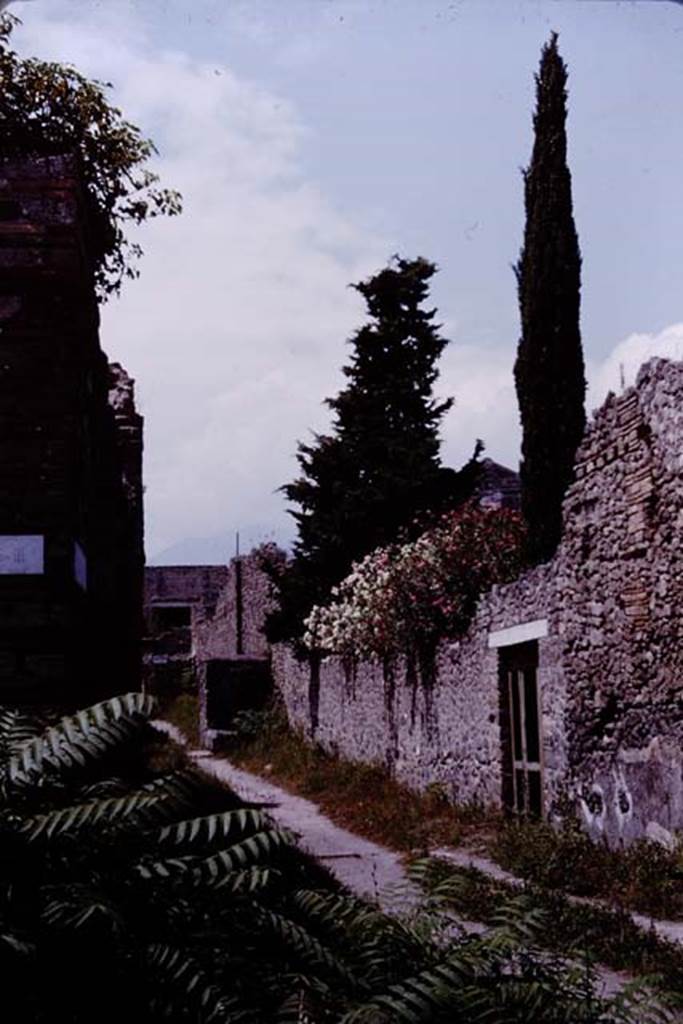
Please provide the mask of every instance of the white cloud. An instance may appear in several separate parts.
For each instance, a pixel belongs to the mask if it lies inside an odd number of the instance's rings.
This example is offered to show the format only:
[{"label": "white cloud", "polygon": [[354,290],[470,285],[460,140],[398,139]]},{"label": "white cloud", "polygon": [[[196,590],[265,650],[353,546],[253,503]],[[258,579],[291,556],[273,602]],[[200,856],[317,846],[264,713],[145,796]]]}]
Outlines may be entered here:
[{"label": "white cloud", "polygon": [[102,342],[111,357],[122,360],[137,381],[139,398],[146,421],[145,465],[148,556],[185,537],[221,534],[255,523],[270,522],[291,531],[282,496],[273,491],[296,474],[295,443],[328,422],[321,400],[339,389],[339,368],[346,357],[344,340],[362,319],[362,300],[346,285],[384,263],[390,248],[335,211],[316,184],[303,178],[297,166],[297,148],[305,130],[289,103],[215,63],[197,62],[186,54],[154,52],[131,12],[112,42],[112,22],[99,19],[99,8],[81,23],[45,14],[24,29],[25,50],[72,61],[86,73],[115,82],[114,101],[157,142],[163,154],[157,165],[165,183],[182,190],[186,209],[180,218],[146,225],[139,238],[145,250],[140,281],[126,286],[122,299],[103,310]]},{"label": "white cloud", "polygon": [[[162,154],[157,164],[165,183],[184,192],[184,216],[148,225],[139,236],[145,250],[141,281],[127,285],[121,300],[104,309],[102,341],[110,356],[122,360],[136,379],[146,426],[145,460],[148,549],[150,555],[185,538],[224,535],[262,523],[291,533],[282,496],[274,490],[296,474],[295,445],[328,422],[322,399],[338,391],[347,350],[343,343],[364,316],[362,300],[347,284],[380,267],[397,245],[374,237],[366,228],[336,211],[319,185],[306,179],[298,163],[299,147],[308,130],[287,100],[241,78],[219,61],[196,60],[186,53],[161,51],[146,33],[134,5],[82,5],[58,0],[49,5],[28,5],[19,42],[24,51],[71,62],[90,75],[115,82],[114,101],[158,143]],[[520,435],[510,346],[474,345],[458,341],[458,330],[443,328],[455,341],[444,354],[438,392],[457,399],[444,424],[443,461],[457,467],[470,455],[476,436],[485,439],[488,455],[513,467],[517,465]],[[683,357],[683,323],[656,334],[634,334],[623,340],[603,363],[588,363],[589,407],[601,403],[608,389],[618,390],[622,363],[627,384],[650,354]],[[246,30],[262,31],[252,19]]]},{"label": "white cloud", "polygon": [[516,469],[519,458],[520,430],[512,367],[515,353],[509,346],[483,346],[456,342],[447,348],[442,359],[442,372],[437,389],[439,394],[455,396],[455,404],[444,423],[444,442],[442,454],[445,463],[457,468],[471,455],[476,437],[485,441],[487,456]]},{"label": "white cloud", "polygon": [[[518,464],[521,434],[513,374],[513,364],[515,353],[501,347],[483,347],[462,344],[452,346],[444,355],[440,391],[444,394],[455,394],[456,402],[444,425],[444,460],[456,467],[470,454],[472,438],[480,437],[485,441],[488,455],[515,469]],[[683,323],[675,323],[658,332],[632,334],[621,340],[603,361],[587,360],[586,371],[588,385],[586,406],[588,414],[603,403],[610,390],[618,394],[622,389],[635,383],[639,368],[652,357],[658,356],[674,360],[683,360]]]},{"label": "white cloud", "polygon": [[634,384],[640,366],[654,356],[664,357],[673,360],[683,360],[683,323],[676,323],[665,328],[657,333],[634,333],[619,342],[605,360],[600,363],[589,366],[590,373],[589,378],[590,382],[587,405],[588,410],[600,407],[609,391],[620,393],[623,385],[627,387]]}]

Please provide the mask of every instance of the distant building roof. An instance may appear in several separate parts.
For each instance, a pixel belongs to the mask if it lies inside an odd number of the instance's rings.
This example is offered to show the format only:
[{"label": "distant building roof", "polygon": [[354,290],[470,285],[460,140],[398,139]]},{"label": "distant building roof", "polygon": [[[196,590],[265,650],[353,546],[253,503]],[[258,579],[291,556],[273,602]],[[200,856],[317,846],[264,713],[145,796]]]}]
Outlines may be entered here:
[{"label": "distant building roof", "polygon": [[500,464],[489,458],[483,458],[480,463],[481,467],[480,477],[474,492],[475,496],[483,506],[505,508],[519,510],[520,506],[520,481],[518,473]]}]

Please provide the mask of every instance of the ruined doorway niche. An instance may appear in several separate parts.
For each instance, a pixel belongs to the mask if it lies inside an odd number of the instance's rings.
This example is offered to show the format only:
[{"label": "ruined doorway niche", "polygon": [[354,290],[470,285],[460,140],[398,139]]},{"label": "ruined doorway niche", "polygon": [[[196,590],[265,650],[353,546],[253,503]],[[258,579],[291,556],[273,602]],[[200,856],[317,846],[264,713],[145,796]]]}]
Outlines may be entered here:
[{"label": "ruined doorway niche", "polygon": [[156,604],[152,606],[150,612],[151,626],[153,633],[161,633],[173,629],[191,627],[192,608],[190,604],[169,603],[167,604]]},{"label": "ruined doorway niche", "polygon": [[507,811],[519,816],[537,818],[543,817],[543,778],[540,692],[538,682],[538,639],[547,634],[547,620],[536,620],[489,634],[489,646],[498,648],[502,779],[502,802]]}]

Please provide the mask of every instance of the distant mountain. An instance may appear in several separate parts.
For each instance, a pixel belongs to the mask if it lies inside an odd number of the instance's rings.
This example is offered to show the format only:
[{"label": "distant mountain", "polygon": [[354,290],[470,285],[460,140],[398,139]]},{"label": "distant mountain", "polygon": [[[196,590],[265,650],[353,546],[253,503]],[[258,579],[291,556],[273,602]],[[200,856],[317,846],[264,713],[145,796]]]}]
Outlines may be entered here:
[{"label": "distant mountain", "polygon": [[[234,531],[208,537],[185,538],[162,550],[147,553],[147,565],[216,565],[227,564],[236,553],[236,535]],[[265,542],[274,541],[287,550],[292,541],[279,535],[269,527],[258,525],[240,533],[240,552],[245,553],[255,546]]]}]

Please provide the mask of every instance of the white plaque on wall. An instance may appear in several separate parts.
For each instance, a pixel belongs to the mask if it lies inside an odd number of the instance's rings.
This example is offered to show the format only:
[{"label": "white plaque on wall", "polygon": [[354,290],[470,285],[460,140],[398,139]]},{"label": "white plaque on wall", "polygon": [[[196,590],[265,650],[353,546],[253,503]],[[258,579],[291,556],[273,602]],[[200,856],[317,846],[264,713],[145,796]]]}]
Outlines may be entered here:
[{"label": "white plaque on wall", "polygon": [[78,542],[74,542],[74,574],[76,582],[85,590],[87,589],[87,560],[84,552]]},{"label": "white plaque on wall", "polygon": [[0,574],[7,575],[44,574],[44,539],[42,535],[0,535]]}]

